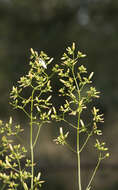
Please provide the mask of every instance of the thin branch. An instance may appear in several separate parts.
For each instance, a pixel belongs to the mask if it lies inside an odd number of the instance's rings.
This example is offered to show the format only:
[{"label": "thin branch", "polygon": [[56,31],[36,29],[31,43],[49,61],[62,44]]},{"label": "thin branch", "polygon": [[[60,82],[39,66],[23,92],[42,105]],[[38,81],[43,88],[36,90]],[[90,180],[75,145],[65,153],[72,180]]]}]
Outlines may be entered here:
[{"label": "thin branch", "polygon": [[88,135],[84,143],[80,149],[79,153],[80,152],[83,150],[87,143],[92,134],[92,132],[89,134]]},{"label": "thin branch", "polygon": [[34,148],[36,144],[40,133],[40,128],[41,130],[42,122],[39,126],[36,137],[35,136],[35,140],[33,144],[33,148]]},{"label": "thin branch", "polygon": [[94,178],[99,166],[102,159],[101,158],[101,153],[100,153],[97,164],[94,170],[90,180],[87,186],[86,190],[89,190],[91,184],[93,180],[93,178]]},{"label": "thin branch", "polygon": [[75,126],[74,125],[63,118],[62,120],[72,127],[76,129],[78,128]]},{"label": "thin branch", "polygon": [[73,152],[77,154],[77,153],[66,141],[66,144],[65,145]]}]

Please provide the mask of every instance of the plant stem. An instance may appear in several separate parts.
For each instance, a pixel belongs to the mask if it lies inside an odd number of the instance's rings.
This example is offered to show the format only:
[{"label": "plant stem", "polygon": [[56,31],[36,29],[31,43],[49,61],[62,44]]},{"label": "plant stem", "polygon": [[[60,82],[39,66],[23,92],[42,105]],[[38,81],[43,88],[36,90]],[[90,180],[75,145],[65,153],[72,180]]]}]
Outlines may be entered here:
[{"label": "plant stem", "polygon": [[19,153],[17,151],[17,154],[15,152],[16,161],[17,159],[19,169],[21,181],[21,183],[23,183],[22,174],[21,166],[20,161],[17,155]]},{"label": "plant stem", "polygon": [[33,149],[34,148],[38,139],[40,131],[42,124],[42,122],[39,126],[36,137],[35,138],[33,145]]},{"label": "plant stem", "polygon": [[96,173],[96,171],[97,171],[101,161],[101,154],[100,152],[100,156],[99,156],[97,164],[94,170],[88,185],[87,186],[86,190],[89,190],[91,184]]},{"label": "plant stem", "polygon": [[77,154],[77,153],[66,141],[66,144],[65,145],[73,152]]},{"label": "plant stem", "polygon": [[80,117],[80,112],[78,115],[78,123],[77,136],[77,157],[78,171],[78,190],[79,190],[83,189],[81,187],[81,174],[80,161],[80,142],[78,141],[80,141],[79,137],[80,137],[79,131],[80,125],[79,127]]},{"label": "plant stem", "polygon": [[86,145],[88,141],[92,134],[92,132],[89,134],[88,135],[84,143],[80,149],[80,152],[82,152],[82,151]]},{"label": "plant stem", "polygon": [[63,118],[62,120],[73,128],[76,129],[78,128]]},{"label": "plant stem", "polygon": [[33,186],[34,172],[34,159],[33,144],[33,98],[35,90],[33,89],[32,93],[31,106],[30,122],[30,143],[31,157],[31,175],[32,173],[31,182],[31,190],[33,190]]},{"label": "plant stem", "polygon": [[[75,82],[78,93],[78,110],[79,110],[78,113],[78,119],[77,134],[77,163],[78,167],[77,165],[78,171],[78,190],[82,190],[81,183],[81,175],[80,160],[80,117],[81,113],[79,109],[79,104],[80,99],[81,99],[80,95],[80,91],[75,75],[74,70],[74,66],[73,64],[72,71],[73,77]],[[73,58],[74,60],[74,56],[73,54]]]}]

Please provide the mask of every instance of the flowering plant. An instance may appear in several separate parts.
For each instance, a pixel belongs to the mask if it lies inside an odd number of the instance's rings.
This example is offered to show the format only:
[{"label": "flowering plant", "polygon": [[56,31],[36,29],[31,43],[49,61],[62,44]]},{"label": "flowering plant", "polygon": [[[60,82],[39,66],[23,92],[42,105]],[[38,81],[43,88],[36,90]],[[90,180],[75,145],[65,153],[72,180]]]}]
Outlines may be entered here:
[{"label": "flowering plant", "polygon": [[[94,145],[98,152],[98,160],[95,168],[88,184],[86,188],[86,190],[90,190],[93,179],[100,164],[102,160],[108,157],[109,157],[108,148],[105,147],[105,142],[100,142],[98,139],[99,136],[102,135],[102,131],[99,128],[99,124],[103,122],[104,122],[103,114],[100,114],[100,113],[99,109],[94,106],[93,107],[91,111],[92,116],[89,118],[91,119],[88,124],[85,117],[87,111],[89,110],[89,105],[91,101],[95,98],[99,98],[99,93],[94,86],[91,85],[92,83],[93,72],[88,75],[86,67],[84,65],[80,65],[80,59],[85,57],[86,55],[79,51],[76,52],[75,43],[73,43],[72,46],[67,48],[61,59],[62,63],[62,67],[56,64],[53,70],[58,74],[60,82],[62,83],[62,86],[59,91],[60,96],[64,97],[65,102],[64,104],[60,106],[60,114],[53,106],[53,114],[50,116],[54,119],[59,122],[63,122],[76,131],[76,147],[73,147],[69,144],[68,143],[69,131],[68,131],[64,133],[62,127],[60,128],[60,132],[59,136],[55,139],[53,140],[58,144],[64,145],[66,146],[77,155],[78,175],[78,190],[82,190],[81,179],[81,173],[80,164],[81,166],[80,156],[83,150],[92,136],[97,136],[96,141]],[[80,147],[80,142],[83,138],[82,137],[84,133],[85,138],[83,142],[81,142],[81,146]],[[71,120],[72,121],[74,121],[72,124]]]},{"label": "flowering plant", "polygon": [[[47,72],[48,65],[53,61],[53,58],[48,57],[42,50],[40,54],[32,49],[31,50],[30,62],[29,63],[30,68],[28,72],[25,76],[21,77],[17,84],[17,86],[13,86],[12,90],[10,94],[11,102],[10,102],[14,109],[22,110],[28,119],[30,135],[29,143],[31,156],[28,160],[26,153],[27,151],[25,147],[18,144],[13,141],[13,137],[17,137],[24,130],[18,125],[13,126],[12,116],[7,124],[0,121],[0,132],[1,136],[0,153],[0,173],[1,189],[16,190],[20,187],[25,190],[38,190],[41,186],[44,181],[40,180],[40,172],[36,176],[34,170],[35,165],[34,151],[42,126],[46,123],[50,123],[53,118],[57,122],[65,122],[68,126],[73,128],[76,132],[76,147],[72,147],[72,145],[68,143],[69,130],[65,132],[64,127],[60,127],[60,133],[58,137],[54,141],[58,144],[66,146],[72,151],[76,153],[78,168],[77,166],[78,174],[78,190],[82,190],[81,177],[81,171],[80,167],[81,163],[80,159],[80,155],[87,144],[91,136],[97,136],[96,141],[94,146],[98,152],[98,159],[97,164],[93,172],[89,182],[85,190],[90,190],[93,179],[100,164],[102,160],[109,156],[108,150],[105,146],[105,142],[99,142],[98,137],[103,134],[99,127],[99,123],[104,122],[103,115],[99,111],[94,105],[91,111],[92,117],[90,117],[91,122],[87,123],[84,116],[86,112],[89,108],[88,106],[91,101],[95,98],[99,98],[99,93],[94,86],[90,85],[92,84],[93,71],[88,76],[86,66],[78,64],[80,59],[86,56],[86,55],[79,51],[76,51],[75,44],[74,42],[71,47],[67,48],[61,59],[62,65],[57,64],[53,67],[52,72],[50,75]],[[64,97],[65,103],[61,105],[59,111],[54,107],[51,100],[53,92],[51,84],[55,73],[57,74],[62,86],[59,91],[59,95]],[[84,133],[86,139],[83,141],[81,147],[80,145],[81,137]],[[34,134],[34,127],[37,128],[37,132],[38,133]],[[77,122],[72,122],[68,119],[68,115],[73,121]],[[26,90],[30,93],[26,95]],[[23,161],[25,164],[21,165]]]}]

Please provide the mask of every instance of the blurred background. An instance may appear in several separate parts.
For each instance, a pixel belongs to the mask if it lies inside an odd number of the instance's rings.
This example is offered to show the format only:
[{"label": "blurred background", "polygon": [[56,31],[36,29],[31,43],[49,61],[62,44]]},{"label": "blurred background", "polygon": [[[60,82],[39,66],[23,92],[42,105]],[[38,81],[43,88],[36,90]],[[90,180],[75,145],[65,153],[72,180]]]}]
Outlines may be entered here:
[{"label": "blurred background", "polygon": [[[9,94],[12,87],[21,76],[26,74],[28,70],[28,66],[30,50],[31,47],[38,51],[43,50],[51,57],[55,57],[55,63],[63,53],[66,47],[75,42],[79,49],[79,50],[88,55],[83,61],[89,72],[95,72],[94,79],[94,85],[96,86],[97,90],[101,92],[101,96],[100,100],[96,102],[97,106],[101,109],[105,117],[105,121],[103,128],[104,139],[107,143],[110,153],[110,157],[106,162],[102,164],[93,184],[93,189],[100,190],[114,190],[118,189],[118,145],[117,141],[118,135],[118,0],[33,0],[0,0],[0,119],[7,120],[11,114],[25,129],[25,143],[27,147],[27,140],[28,142],[27,122],[24,117],[23,114],[13,110],[9,104]],[[42,177],[46,182],[41,189],[55,190],[68,190],[77,189],[77,185],[75,183],[77,177],[76,164],[76,158],[70,151],[62,147],[55,145],[52,139],[54,139],[58,133],[57,126],[46,126],[41,130],[40,141],[36,148],[36,159],[39,160],[39,168],[42,173]],[[88,182],[91,172],[95,164],[95,156],[88,147],[88,152],[82,154],[82,172],[83,186]]]}]

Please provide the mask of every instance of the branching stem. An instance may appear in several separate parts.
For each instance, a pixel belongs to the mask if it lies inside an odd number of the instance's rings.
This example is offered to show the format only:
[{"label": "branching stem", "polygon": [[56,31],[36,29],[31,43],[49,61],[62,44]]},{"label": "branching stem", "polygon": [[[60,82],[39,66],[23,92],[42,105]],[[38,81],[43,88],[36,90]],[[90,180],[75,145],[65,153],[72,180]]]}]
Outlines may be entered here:
[{"label": "branching stem", "polygon": [[[78,190],[82,190],[81,183],[81,175],[80,160],[80,117],[81,113],[79,109],[79,103],[78,104],[78,119],[77,134],[77,157],[78,171]],[[76,86],[78,93],[78,101],[80,101],[81,96],[80,98],[80,92],[78,84],[75,76],[74,70],[74,66],[73,64],[72,71],[72,72]],[[73,58],[74,60],[74,56],[73,54]]]}]

